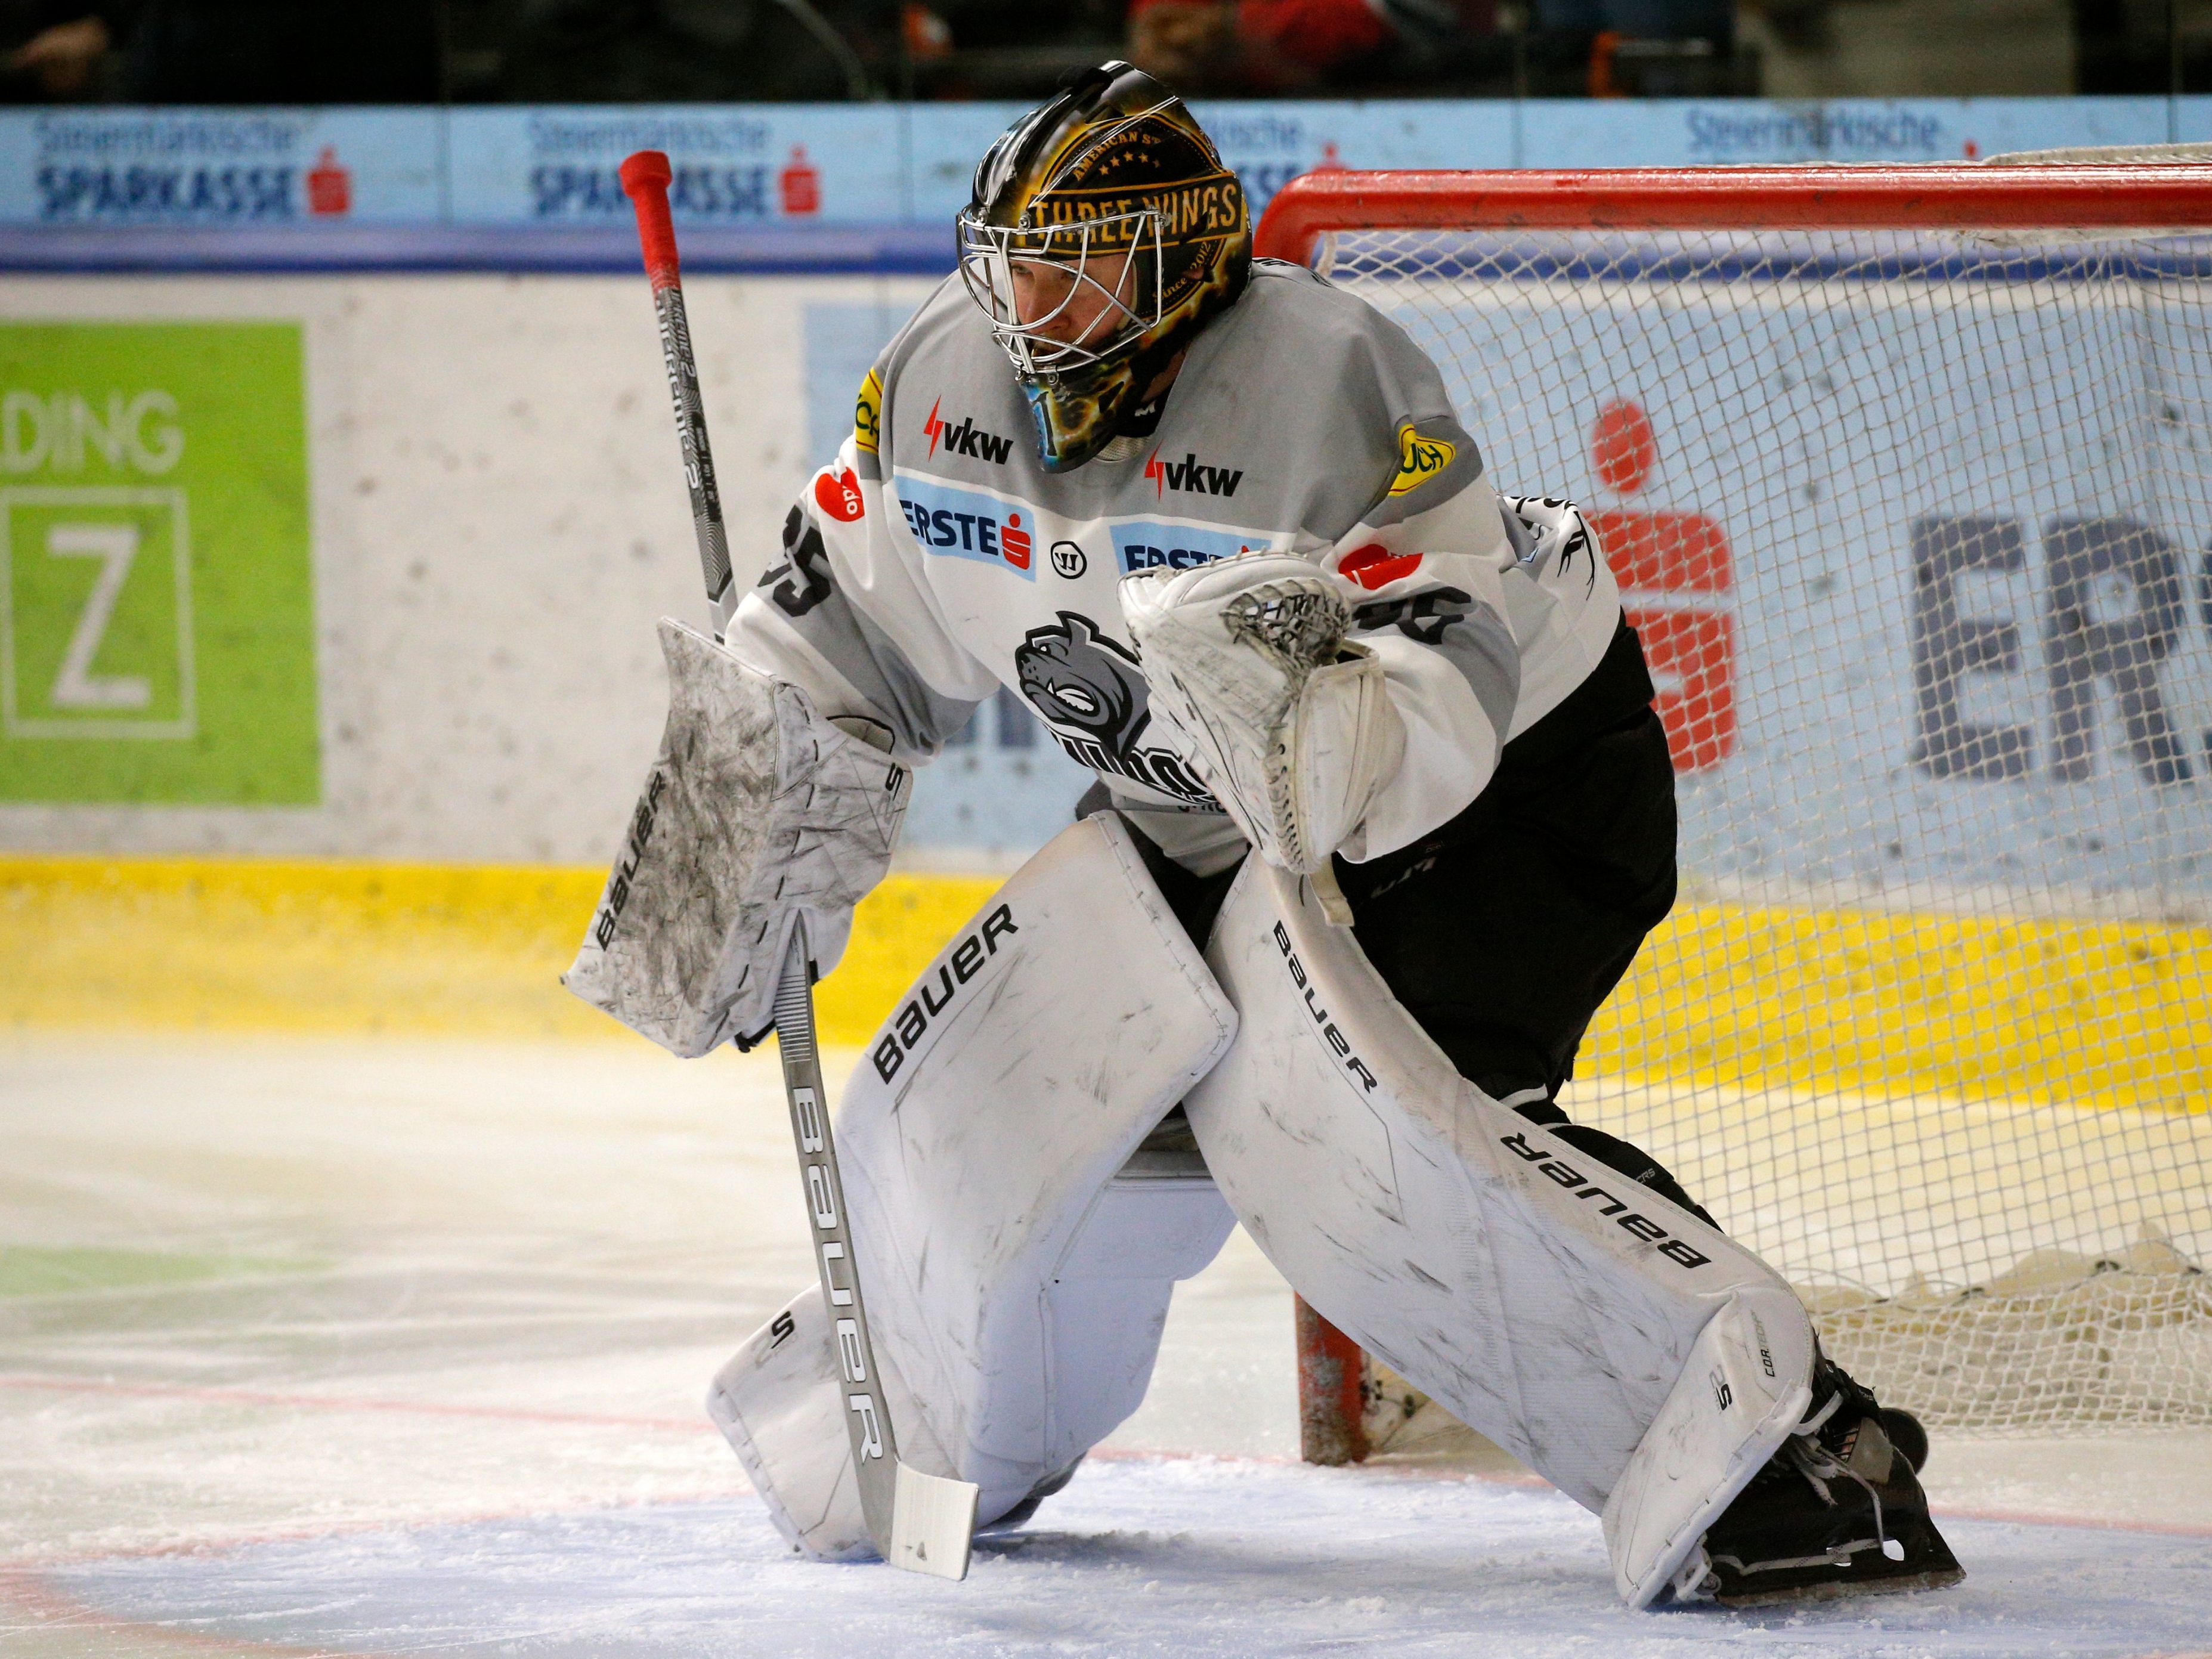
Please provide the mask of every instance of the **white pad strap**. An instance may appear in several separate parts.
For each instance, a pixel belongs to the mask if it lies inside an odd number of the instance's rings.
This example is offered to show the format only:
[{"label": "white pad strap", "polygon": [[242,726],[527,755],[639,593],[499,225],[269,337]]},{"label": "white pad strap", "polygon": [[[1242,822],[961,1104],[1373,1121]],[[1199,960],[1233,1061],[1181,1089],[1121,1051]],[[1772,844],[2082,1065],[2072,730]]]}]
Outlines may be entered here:
[{"label": "white pad strap", "polygon": [[1255,553],[1182,572],[1149,571],[1124,579],[1120,590],[1124,617],[1141,653],[1153,715],[1182,739],[1201,777],[1266,860],[1299,874],[1319,869],[1340,848],[1360,852],[1356,838],[1373,799],[1403,763],[1405,728],[1389,699],[1382,662],[1363,646],[1345,643],[1352,611],[1338,583],[1303,558]]},{"label": "white pad strap", "polygon": [[1243,1224],[1310,1304],[1395,1370],[1590,1509],[1603,1510],[1621,1593],[1639,1606],[1662,1586],[1726,1501],[1788,1432],[1802,1407],[1814,1355],[1811,1323],[1789,1286],[1753,1255],[1653,1191],[1598,1164],[1474,1089],[1392,996],[1348,931],[1329,926],[1309,882],[1249,862],[1224,906],[1207,956],[1243,1021],[1237,1045],[1186,1101],[1193,1127],[1214,1176]]}]

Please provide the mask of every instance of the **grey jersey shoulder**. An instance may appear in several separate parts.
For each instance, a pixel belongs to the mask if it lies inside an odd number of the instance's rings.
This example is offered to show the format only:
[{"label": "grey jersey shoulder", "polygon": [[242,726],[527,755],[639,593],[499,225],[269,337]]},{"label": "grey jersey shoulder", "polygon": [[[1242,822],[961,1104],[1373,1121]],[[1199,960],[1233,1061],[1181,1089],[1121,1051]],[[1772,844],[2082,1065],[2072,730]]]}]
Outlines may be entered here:
[{"label": "grey jersey shoulder", "polygon": [[1234,391],[1234,400],[1265,422],[1270,443],[1299,457],[1311,477],[1305,527],[1331,540],[1360,522],[1399,516],[1409,494],[1403,466],[1444,453],[1449,463],[1421,479],[1419,506],[1428,507],[1466,487],[1483,473],[1480,449],[1460,424],[1437,367],[1403,327],[1370,304],[1299,265],[1256,260],[1247,292],[1196,345],[1185,371]]},{"label": "grey jersey shoulder", "polygon": [[1018,416],[1019,442],[1028,442],[1028,416],[1008,358],[991,335],[990,325],[957,273],[943,281],[886,346],[872,372],[881,393],[882,465],[888,477],[899,438],[921,428],[931,408],[941,401],[945,412],[986,418],[1002,431],[1015,429],[1008,423]]},{"label": "grey jersey shoulder", "polygon": [[877,368],[889,384],[894,374],[921,353],[942,349],[948,343],[963,347],[979,343],[996,350],[990,340],[988,325],[957,272],[943,279],[888,343],[878,361]]},{"label": "grey jersey shoulder", "polygon": [[1371,388],[1356,383],[1372,380],[1371,392],[1393,422],[1455,416],[1451,401],[1435,363],[1403,326],[1365,300],[1333,284],[1305,267],[1271,259],[1255,262],[1250,293],[1261,312],[1261,325],[1270,333],[1294,332],[1298,337],[1281,343],[1302,351],[1319,349],[1347,384],[1346,391],[1369,392]]}]

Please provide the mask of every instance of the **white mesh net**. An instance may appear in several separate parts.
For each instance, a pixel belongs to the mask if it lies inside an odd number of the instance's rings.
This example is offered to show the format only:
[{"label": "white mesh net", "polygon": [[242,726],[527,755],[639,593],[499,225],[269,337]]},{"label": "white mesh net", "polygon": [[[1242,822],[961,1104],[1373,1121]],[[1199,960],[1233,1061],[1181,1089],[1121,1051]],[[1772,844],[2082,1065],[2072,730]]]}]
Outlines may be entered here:
[{"label": "white mesh net", "polygon": [[1569,494],[1593,513],[1656,676],[1679,772],[1684,893],[1586,1039],[1568,1109],[1659,1155],[1723,1222],[1803,1289],[1832,1353],[1883,1395],[1942,1425],[1993,1430],[2212,1420],[2212,1124],[2204,1065],[2212,1022],[2212,238],[1856,231],[1804,233],[1351,233],[1328,240],[1318,266],[1401,321],[1435,358],[1501,489]]}]

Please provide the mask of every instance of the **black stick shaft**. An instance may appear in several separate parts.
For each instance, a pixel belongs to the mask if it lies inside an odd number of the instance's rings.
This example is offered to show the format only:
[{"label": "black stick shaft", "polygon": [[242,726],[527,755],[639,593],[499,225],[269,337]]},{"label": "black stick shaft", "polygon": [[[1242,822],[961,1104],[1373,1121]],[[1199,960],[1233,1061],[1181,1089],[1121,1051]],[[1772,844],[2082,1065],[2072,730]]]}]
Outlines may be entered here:
[{"label": "black stick shaft", "polygon": [[655,305],[708,599],[720,611],[732,580],[732,566],[696,362],[680,283],[673,281],[654,286]]}]

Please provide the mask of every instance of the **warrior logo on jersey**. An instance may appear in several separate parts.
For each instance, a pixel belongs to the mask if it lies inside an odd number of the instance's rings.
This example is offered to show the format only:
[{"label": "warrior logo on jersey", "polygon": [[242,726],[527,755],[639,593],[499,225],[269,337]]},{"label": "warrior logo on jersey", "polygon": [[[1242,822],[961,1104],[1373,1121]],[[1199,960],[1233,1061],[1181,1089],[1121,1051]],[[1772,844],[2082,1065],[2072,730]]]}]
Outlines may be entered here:
[{"label": "warrior logo on jersey", "polygon": [[1055,739],[1073,759],[1094,770],[1128,778],[1194,805],[1217,809],[1218,804],[1181,758],[1166,750],[1139,749],[1137,742],[1149,723],[1147,688],[1136,658],[1102,632],[1091,618],[1062,610],[1058,625],[1030,629],[1014,655],[1021,691],[1044,718]]}]

